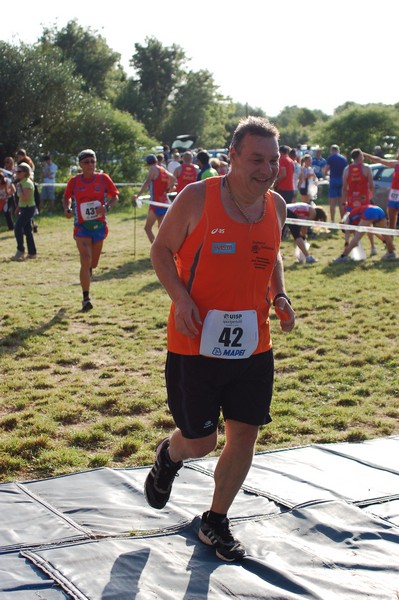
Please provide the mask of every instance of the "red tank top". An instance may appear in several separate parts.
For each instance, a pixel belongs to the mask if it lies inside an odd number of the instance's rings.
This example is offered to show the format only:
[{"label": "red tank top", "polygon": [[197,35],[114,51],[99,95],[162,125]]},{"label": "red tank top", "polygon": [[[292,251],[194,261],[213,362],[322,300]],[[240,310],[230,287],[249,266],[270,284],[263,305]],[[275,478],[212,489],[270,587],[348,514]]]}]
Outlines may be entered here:
[{"label": "red tank top", "polygon": [[[176,266],[180,278],[198,307],[202,323],[210,309],[229,311],[256,310],[259,335],[259,343],[254,353],[264,352],[271,348],[269,313],[269,286],[280,244],[281,235],[272,192],[267,192],[265,196],[266,206],[265,215],[261,222],[252,224],[236,222],[228,216],[221,201],[221,177],[206,179],[206,194],[203,212],[198,225],[185,240],[176,255]],[[187,355],[199,355],[201,331],[193,340],[176,330],[174,316],[175,307],[172,302],[168,323],[168,350],[175,353]]]},{"label": "red tank top", "polygon": [[179,193],[185,187],[190,183],[196,182],[197,176],[197,171],[193,164],[181,164],[181,173],[177,180],[176,192]]},{"label": "red tank top", "polygon": [[152,180],[150,185],[150,189],[151,199],[156,202],[164,202],[168,203],[168,199],[166,194],[169,184],[169,179],[167,170],[163,167],[156,166],[158,173],[156,179]]},{"label": "red tank top", "polygon": [[399,164],[398,162],[395,166],[395,167],[391,184],[391,189],[395,190],[399,190]]},{"label": "red tank top", "polygon": [[354,208],[358,206],[368,204],[369,202],[369,193],[368,178],[363,172],[362,164],[356,163],[352,163],[349,167],[349,172],[347,181],[348,187],[348,208]]}]

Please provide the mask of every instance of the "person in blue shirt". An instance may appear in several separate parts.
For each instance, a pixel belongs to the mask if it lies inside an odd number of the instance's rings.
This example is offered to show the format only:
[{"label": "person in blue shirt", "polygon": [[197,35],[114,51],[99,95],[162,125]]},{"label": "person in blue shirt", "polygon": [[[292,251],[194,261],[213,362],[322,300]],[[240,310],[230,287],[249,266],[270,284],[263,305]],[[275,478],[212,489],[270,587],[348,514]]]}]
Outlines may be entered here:
[{"label": "person in blue shirt", "polygon": [[321,148],[316,148],[315,153],[312,158],[312,167],[317,178],[319,179],[323,178],[324,174],[324,169],[327,164],[326,158],[322,157],[322,152]]},{"label": "person in blue shirt", "polygon": [[335,212],[335,207],[338,206],[341,218],[342,218],[345,213],[345,209],[342,203],[342,184],[343,172],[347,165],[347,160],[340,152],[339,146],[334,144],[330,148],[331,153],[327,160],[327,163],[324,169],[324,176],[330,173],[329,190],[329,201],[331,221],[334,222]]}]

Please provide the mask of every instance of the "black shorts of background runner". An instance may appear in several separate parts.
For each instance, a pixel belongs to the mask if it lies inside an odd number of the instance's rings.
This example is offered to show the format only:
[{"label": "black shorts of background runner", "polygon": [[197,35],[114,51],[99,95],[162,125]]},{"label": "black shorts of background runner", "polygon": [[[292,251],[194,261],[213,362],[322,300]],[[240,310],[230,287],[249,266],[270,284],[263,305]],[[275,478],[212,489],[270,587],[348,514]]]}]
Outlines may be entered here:
[{"label": "black shorts of background runner", "polygon": [[276,191],[282,196],[286,203],[287,204],[289,204],[293,202],[294,200],[295,191],[293,190],[281,190],[277,189]]},{"label": "black shorts of background runner", "polygon": [[[301,226],[299,225],[290,224],[286,224],[295,240],[301,237]],[[289,209],[287,209],[287,218],[296,219],[298,218],[296,214],[292,211]]]},{"label": "black shorts of background runner", "polygon": [[234,420],[252,425],[262,425],[272,421],[269,413],[272,396],[274,369],[273,349],[266,352],[253,355],[246,359],[228,360],[198,356],[188,356],[168,352],[165,369],[168,404],[176,424],[185,438],[194,439],[208,436],[217,430],[219,417],[221,409],[224,419]]}]

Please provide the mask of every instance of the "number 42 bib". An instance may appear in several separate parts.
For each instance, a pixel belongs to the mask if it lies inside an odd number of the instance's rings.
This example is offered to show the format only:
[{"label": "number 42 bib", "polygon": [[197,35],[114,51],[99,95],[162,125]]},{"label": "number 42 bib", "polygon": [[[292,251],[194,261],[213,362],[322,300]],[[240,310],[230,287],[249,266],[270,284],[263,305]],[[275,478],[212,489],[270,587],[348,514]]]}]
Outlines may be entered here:
[{"label": "number 42 bib", "polygon": [[259,338],[258,329],[257,314],[255,310],[233,311],[210,310],[207,314],[203,326],[200,347],[200,354],[206,356],[227,359],[242,359],[250,357],[257,347]]}]

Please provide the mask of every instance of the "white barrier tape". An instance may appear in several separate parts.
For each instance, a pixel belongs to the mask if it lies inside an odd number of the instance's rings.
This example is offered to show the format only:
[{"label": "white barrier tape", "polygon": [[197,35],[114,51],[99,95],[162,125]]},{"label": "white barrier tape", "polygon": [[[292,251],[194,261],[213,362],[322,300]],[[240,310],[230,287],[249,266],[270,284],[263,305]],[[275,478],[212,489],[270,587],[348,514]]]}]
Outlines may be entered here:
[{"label": "white barrier tape", "polygon": [[145,196],[141,196],[137,198],[136,203],[138,208],[141,208],[142,204],[147,204],[152,206],[156,206],[165,208],[169,208],[171,205],[171,203],[162,203],[146,199],[151,197],[147,195]]},{"label": "white barrier tape", "polygon": [[395,229],[383,228],[379,228],[371,226],[359,226],[341,223],[315,221],[304,219],[286,218],[286,224],[291,224],[296,225],[307,226],[324,227],[330,229],[348,230],[379,234],[383,235],[398,236],[399,234],[399,230]]},{"label": "white barrier tape", "polygon": [[[286,218],[286,224],[305,226],[323,227],[330,229],[335,229],[357,231],[384,235],[399,236],[399,229],[379,228],[371,226],[359,226],[347,224],[331,222],[326,222],[295,218]],[[138,201],[137,206],[140,208],[142,204],[152,205],[162,207],[169,208],[171,204],[160,203],[149,200],[146,199],[151,197],[147,195],[145,196],[141,196],[137,199]]]}]

